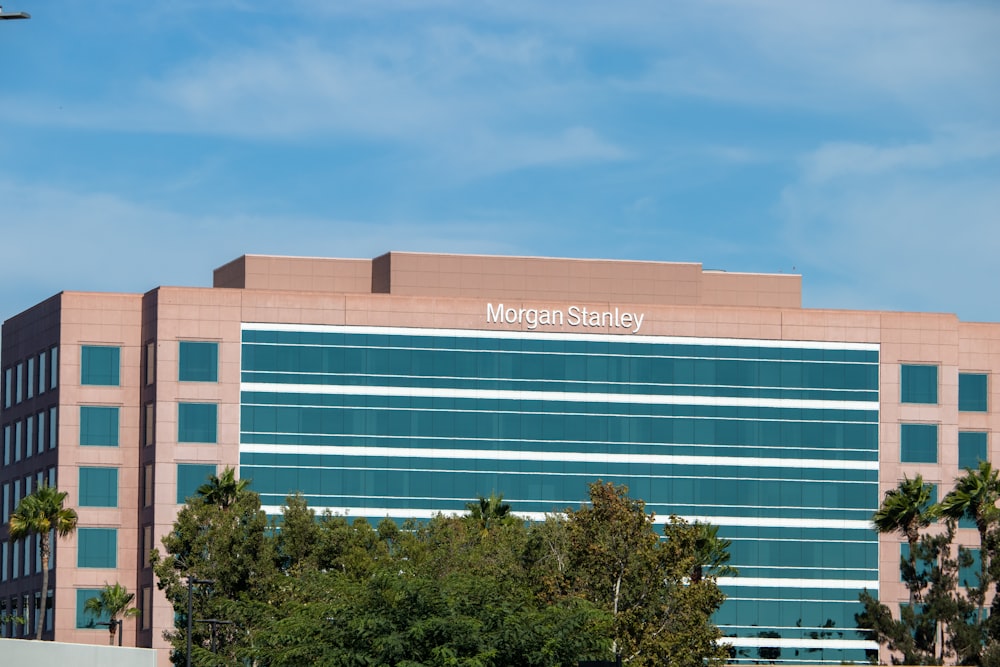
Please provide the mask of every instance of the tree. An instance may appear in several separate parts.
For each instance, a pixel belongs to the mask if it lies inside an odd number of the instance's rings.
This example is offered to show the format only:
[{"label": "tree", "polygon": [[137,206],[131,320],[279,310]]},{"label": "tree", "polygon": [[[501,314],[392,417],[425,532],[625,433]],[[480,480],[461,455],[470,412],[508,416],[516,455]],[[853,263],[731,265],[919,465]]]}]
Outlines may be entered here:
[{"label": "tree", "polygon": [[946,495],[934,508],[935,514],[956,521],[962,518],[967,518],[974,521],[979,533],[981,550],[979,587],[982,598],[979,603],[978,618],[982,621],[984,599],[989,584],[990,560],[989,556],[990,546],[989,534],[998,517],[997,501],[1000,500],[1000,478],[997,471],[993,470],[990,461],[982,461],[977,469],[967,469],[964,475],[957,479],[955,488]]},{"label": "tree", "polygon": [[700,582],[705,574],[716,577],[723,576],[732,576],[738,573],[736,568],[728,564],[731,556],[729,549],[732,541],[718,536],[718,526],[700,522],[696,522],[691,525],[695,535],[695,565],[690,577],[693,583]]},{"label": "tree", "polygon": [[9,520],[9,535],[11,540],[16,540],[35,534],[38,540],[42,571],[42,592],[40,598],[39,620],[37,624],[36,639],[41,640],[45,624],[47,599],[50,552],[50,532],[54,531],[57,537],[66,537],[76,529],[78,518],[76,511],[63,505],[67,494],[44,484],[34,492],[21,500]]},{"label": "tree", "polygon": [[727,648],[720,644],[721,634],[710,618],[725,599],[713,576],[706,576],[696,582],[690,579],[699,564],[698,543],[703,531],[674,516],[664,527],[664,540],[655,532],[654,515],[645,513],[644,501],[630,498],[626,487],[598,481],[589,486],[590,504],[575,510],[567,510],[571,586],[575,592],[609,612],[613,618],[612,651],[626,663],[640,667],[664,664],[683,666],[723,664],[728,656]]},{"label": "tree", "polygon": [[[916,565],[916,548],[920,535],[920,530],[930,525],[933,517],[930,511],[931,497],[931,485],[924,482],[920,474],[911,480],[906,475],[896,488],[887,491],[881,505],[871,518],[878,533],[900,532],[905,538],[909,546],[909,554],[907,562],[909,569],[915,571]],[[910,588],[910,604],[913,605],[919,598],[916,589]]]},{"label": "tree", "polygon": [[[261,508],[259,496],[244,488],[237,490],[227,505],[208,503],[206,495],[196,495],[179,511],[172,531],[162,539],[164,554],[158,549],[152,550],[151,559],[158,586],[174,607],[176,621],[174,630],[165,634],[174,647],[175,659],[180,660],[186,647],[188,584],[190,578],[209,580],[211,584],[195,585],[192,589],[195,618],[232,620],[233,605],[248,599],[274,603],[278,579],[275,575],[274,539],[269,533],[269,521]],[[220,626],[217,633],[217,654],[231,660],[241,647],[250,629],[243,624]],[[192,645],[195,656],[202,652],[207,655],[211,629],[198,623],[192,630]]]},{"label": "tree", "polygon": [[234,469],[228,466],[220,476],[211,475],[206,483],[199,486],[196,493],[205,499],[206,503],[218,506],[225,509],[232,505],[242,492],[247,490],[250,480],[246,479],[236,479]]},{"label": "tree", "polygon": [[101,590],[99,596],[90,598],[85,601],[84,610],[95,617],[107,616],[110,636],[108,645],[114,645],[119,617],[123,618],[139,616],[140,612],[137,608],[130,606],[135,598],[134,593],[129,593],[125,587],[116,582],[115,584],[106,584]]},{"label": "tree", "polygon": [[478,496],[478,502],[467,503],[466,507],[469,512],[468,519],[478,527],[484,534],[494,527],[509,522],[514,517],[510,514],[511,506],[503,501],[503,494],[497,494],[492,491],[489,497]]}]

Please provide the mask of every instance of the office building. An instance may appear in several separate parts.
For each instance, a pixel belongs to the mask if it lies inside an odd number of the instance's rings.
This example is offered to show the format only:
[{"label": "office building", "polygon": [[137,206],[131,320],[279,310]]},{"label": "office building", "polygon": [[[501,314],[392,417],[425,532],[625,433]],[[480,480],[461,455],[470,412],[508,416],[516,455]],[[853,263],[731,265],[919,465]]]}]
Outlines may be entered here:
[{"label": "office building", "polygon": [[[370,260],[244,256],[216,270],[212,288],[158,287],[144,294],[62,292],[5,322],[2,335],[3,521],[21,498],[46,481],[66,491],[80,518],[78,531],[54,546],[49,618],[0,625],[3,635],[28,634],[36,621],[58,640],[99,643],[106,637],[82,612],[82,603],[106,582],[118,581],[137,593],[142,618],[125,623],[125,645],[158,647],[167,665],[163,630],[172,626],[174,613],[157,589],[145,555],[169,529],[180,505],[210,474],[235,465],[275,514],[289,492],[302,491],[312,507],[378,520],[458,512],[478,496],[501,491],[515,511],[531,518],[579,504],[596,478],[625,484],[663,521],[670,513],[719,525],[740,575],[721,580],[728,599],[716,618],[743,663],[759,661],[761,649],[780,649],[782,663],[863,662],[874,645],[853,630],[859,592],[867,587],[891,604],[907,600],[899,575],[900,536],[877,536],[869,522],[885,491],[918,472],[943,494],[963,467],[996,455],[995,380],[1000,364],[1000,323],[964,323],[951,314],[828,310],[802,307],[800,276],[707,272],[699,264],[395,253]],[[34,614],[42,583],[34,540],[10,541],[0,527],[0,613]],[[975,530],[960,530],[973,545]]]}]

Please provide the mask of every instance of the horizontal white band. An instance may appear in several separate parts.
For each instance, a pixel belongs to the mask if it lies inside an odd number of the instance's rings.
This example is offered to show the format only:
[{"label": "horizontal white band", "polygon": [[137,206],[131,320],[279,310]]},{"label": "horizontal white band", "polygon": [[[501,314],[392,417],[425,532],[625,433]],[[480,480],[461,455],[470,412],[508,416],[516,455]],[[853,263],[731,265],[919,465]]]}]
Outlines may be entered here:
[{"label": "horizontal white band", "polygon": [[878,642],[869,640],[847,639],[823,639],[789,638],[741,637],[725,637],[719,641],[724,644],[729,644],[735,647],[797,648],[814,649],[822,648],[831,649],[853,649],[876,650],[880,647]]},{"label": "horizontal white band", "polygon": [[[389,327],[340,325],[318,325],[275,323],[253,323],[243,322],[240,330],[292,332],[427,336],[443,336],[463,338],[534,339],[569,341],[578,340],[623,343],[666,343],[684,345],[719,345],[733,347],[746,347],[867,351],[879,352],[879,343],[850,343],[834,341],[813,341],[758,339],[739,339],[696,337],[579,333],[497,330]],[[485,303],[483,312],[485,317]]]},{"label": "horizontal white band", "polygon": [[519,451],[480,449],[420,448],[362,446],[267,444],[240,444],[240,452],[258,454],[349,456],[362,457],[393,457],[400,458],[517,461],[549,461],[612,464],[724,466],[731,467],[850,470],[878,471],[878,461],[840,461],[836,460],[707,456],[572,452]]},{"label": "horizontal white band", "polygon": [[[737,517],[709,517],[681,516],[687,523],[700,522],[720,526],[784,528],[801,528],[863,530],[872,531],[873,527],[870,521],[857,521],[830,519],[751,518]],[[310,506],[318,515],[327,511],[336,515],[378,518],[392,517],[397,518],[430,519],[440,514],[448,516],[459,514],[462,510],[450,510],[415,508],[390,508],[327,506]],[[530,521],[543,521],[551,512],[533,512],[515,511],[516,515]],[[265,505],[261,507],[268,515],[279,515],[282,511],[282,505]],[[654,517],[653,524],[660,525],[668,523],[671,517],[666,514],[659,514]]]},{"label": "horizontal white band", "polygon": [[731,587],[801,588],[832,589],[849,589],[878,591],[879,587],[879,580],[787,578],[779,578],[745,577],[738,576],[734,577],[718,577],[717,582],[720,586]]},{"label": "horizontal white band", "polygon": [[693,406],[849,410],[878,412],[880,403],[863,401],[731,397],[574,392],[464,389],[439,387],[397,387],[375,386],[267,383],[241,383],[241,392],[255,392],[288,393],[314,395],[352,395],[423,398],[563,402]]}]

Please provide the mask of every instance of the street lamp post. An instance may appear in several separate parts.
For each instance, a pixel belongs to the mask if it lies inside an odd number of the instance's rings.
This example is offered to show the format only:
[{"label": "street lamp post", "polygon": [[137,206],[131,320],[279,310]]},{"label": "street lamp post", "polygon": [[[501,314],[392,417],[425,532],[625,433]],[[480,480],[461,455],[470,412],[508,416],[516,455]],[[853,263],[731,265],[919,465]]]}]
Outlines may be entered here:
[{"label": "street lamp post", "polygon": [[123,619],[117,619],[113,621],[103,622],[98,622],[94,624],[96,625],[110,627],[117,624],[118,642],[119,647],[123,646]]},{"label": "street lamp post", "polygon": [[216,630],[218,625],[235,625],[234,621],[214,619],[196,619],[195,622],[209,624],[211,628],[210,633],[211,640],[210,641],[210,649],[213,654],[216,650]]},{"label": "street lamp post", "polygon": [[187,620],[186,663],[187,667],[191,667],[192,663],[192,634],[193,628],[192,593],[193,585],[211,585],[215,583],[214,580],[203,579],[199,579],[189,576],[188,581]]}]

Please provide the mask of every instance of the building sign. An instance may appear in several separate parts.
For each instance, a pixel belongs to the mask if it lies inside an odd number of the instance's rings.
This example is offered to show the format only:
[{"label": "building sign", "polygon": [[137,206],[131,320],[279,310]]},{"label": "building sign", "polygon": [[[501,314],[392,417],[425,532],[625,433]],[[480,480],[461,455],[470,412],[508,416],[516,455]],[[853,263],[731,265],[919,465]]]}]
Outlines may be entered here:
[{"label": "building sign", "polygon": [[601,311],[589,309],[583,306],[572,305],[564,309],[523,308],[507,307],[502,303],[495,305],[488,303],[486,317],[488,325],[495,323],[517,325],[526,325],[527,330],[534,330],[540,327],[550,326],[593,327],[625,329],[632,333],[639,333],[646,313],[625,311],[617,307],[612,310]]}]

